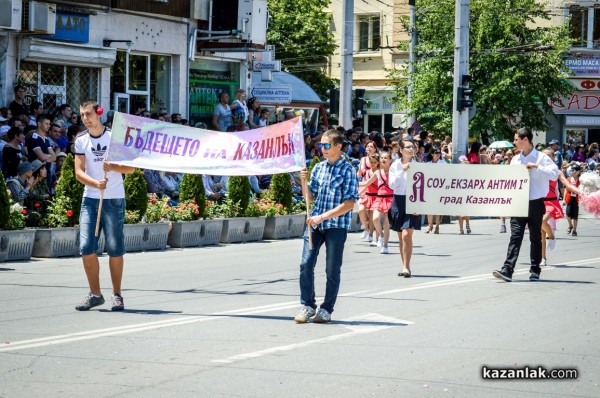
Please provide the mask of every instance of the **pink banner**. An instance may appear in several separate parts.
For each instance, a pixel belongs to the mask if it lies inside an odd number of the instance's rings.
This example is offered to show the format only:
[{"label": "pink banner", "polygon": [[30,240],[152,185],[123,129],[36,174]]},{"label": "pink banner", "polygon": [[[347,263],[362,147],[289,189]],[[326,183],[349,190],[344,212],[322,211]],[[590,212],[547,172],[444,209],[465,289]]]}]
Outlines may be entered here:
[{"label": "pink banner", "polygon": [[113,120],[111,141],[108,158],[110,162],[139,168],[197,174],[226,175],[251,175],[274,174],[297,171],[306,166],[304,149],[302,121],[299,117],[288,121],[257,129],[227,133],[206,130],[168,123],[117,112]]}]

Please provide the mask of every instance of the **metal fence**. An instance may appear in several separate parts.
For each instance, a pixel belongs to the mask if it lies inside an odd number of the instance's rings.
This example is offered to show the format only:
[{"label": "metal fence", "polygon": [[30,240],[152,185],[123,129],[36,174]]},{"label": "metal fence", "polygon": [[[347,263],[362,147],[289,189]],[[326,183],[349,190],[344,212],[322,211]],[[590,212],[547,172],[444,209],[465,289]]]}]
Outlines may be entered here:
[{"label": "metal fence", "polygon": [[28,106],[34,101],[38,101],[42,103],[46,112],[50,114],[54,112],[63,104],[69,104],[77,112],[81,103],[88,99],[98,99],[99,89],[99,76],[100,70],[96,68],[86,68],[70,66],[21,62],[16,83],[26,87],[26,96],[25,101]]}]

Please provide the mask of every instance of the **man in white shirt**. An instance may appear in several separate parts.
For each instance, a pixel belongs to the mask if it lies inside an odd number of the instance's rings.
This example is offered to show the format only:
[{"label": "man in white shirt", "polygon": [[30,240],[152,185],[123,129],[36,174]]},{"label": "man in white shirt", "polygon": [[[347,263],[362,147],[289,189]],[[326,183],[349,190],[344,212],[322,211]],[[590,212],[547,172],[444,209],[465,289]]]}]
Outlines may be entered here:
[{"label": "man in white shirt", "polygon": [[100,230],[104,230],[107,252],[109,256],[109,265],[113,287],[112,311],[124,311],[124,302],[121,292],[121,283],[123,271],[125,248],[124,234],[123,234],[125,210],[125,193],[122,174],[132,173],[135,168],[109,163],[107,159],[110,148],[111,130],[103,126],[100,120],[103,110],[95,100],[86,100],[80,107],[81,119],[87,129],[78,135],[75,142],[75,173],[77,180],[85,185],[80,216],[80,251],[90,291],[82,303],[76,306],[77,311],[87,311],[96,306],[104,304],[104,299],[101,293],[99,275],[99,261],[96,253],[98,248],[98,239],[95,235],[96,224],[101,197],[103,205],[101,211]]},{"label": "man in white shirt", "polygon": [[501,270],[494,271],[493,275],[497,278],[508,282],[512,282],[512,277],[519,254],[525,231],[527,225],[529,229],[530,239],[530,258],[531,264],[529,281],[538,281],[541,271],[540,264],[542,256],[541,239],[541,231],[542,219],[545,212],[544,199],[549,191],[549,181],[558,179],[559,170],[555,163],[545,154],[536,150],[532,144],[533,134],[528,128],[520,128],[514,136],[514,145],[522,152],[511,160],[511,166],[525,166],[529,171],[530,181],[528,217],[511,217],[511,235],[505,262]]}]

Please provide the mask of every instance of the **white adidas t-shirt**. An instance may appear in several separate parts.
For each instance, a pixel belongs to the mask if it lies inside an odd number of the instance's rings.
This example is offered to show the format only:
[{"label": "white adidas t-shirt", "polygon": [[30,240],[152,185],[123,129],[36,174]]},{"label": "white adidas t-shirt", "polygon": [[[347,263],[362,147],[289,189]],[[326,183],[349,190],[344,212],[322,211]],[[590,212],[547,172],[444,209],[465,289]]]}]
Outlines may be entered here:
[{"label": "white adidas t-shirt", "polygon": [[[77,135],[75,143],[75,155],[85,155],[85,170],[86,174],[97,180],[102,180],[104,177],[103,163],[107,155],[109,147],[111,134],[111,129],[105,128],[101,136],[97,138],[90,135],[88,129]],[[125,197],[122,174],[112,171],[107,172],[108,183],[103,195],[105,199],[119,199]],[[86,185],[84,189],[84,197],[99,199],[101,191],[99,189]]]}]

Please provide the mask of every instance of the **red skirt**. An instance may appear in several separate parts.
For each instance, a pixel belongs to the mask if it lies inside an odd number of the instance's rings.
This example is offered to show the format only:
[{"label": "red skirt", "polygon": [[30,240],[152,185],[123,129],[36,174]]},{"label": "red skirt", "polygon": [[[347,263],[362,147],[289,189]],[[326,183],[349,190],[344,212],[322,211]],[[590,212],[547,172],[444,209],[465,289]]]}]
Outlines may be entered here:
[{"label": "red skirt", "polygon": [[546,212],[546,214],[549,214],[553,219],[557,219],[564,218],[564,213],[562,208],[558,200],[554,199],[549,201],[544,201]]},{"label": "red skirt", "polygon": [[365,206],[365,208],[369,209],[370,210],[375,210],[374,203],[377,198],[376,194],[373,194],[367,193],[362,197],[360,198],[359,203]]},{"label": "red skirt", "polygon": [[389,195],[391,196],[377,196],[373,204],[373,209],[377,209],[380,213],[388,213],[392,206],[393,199],[393,195]]}]

